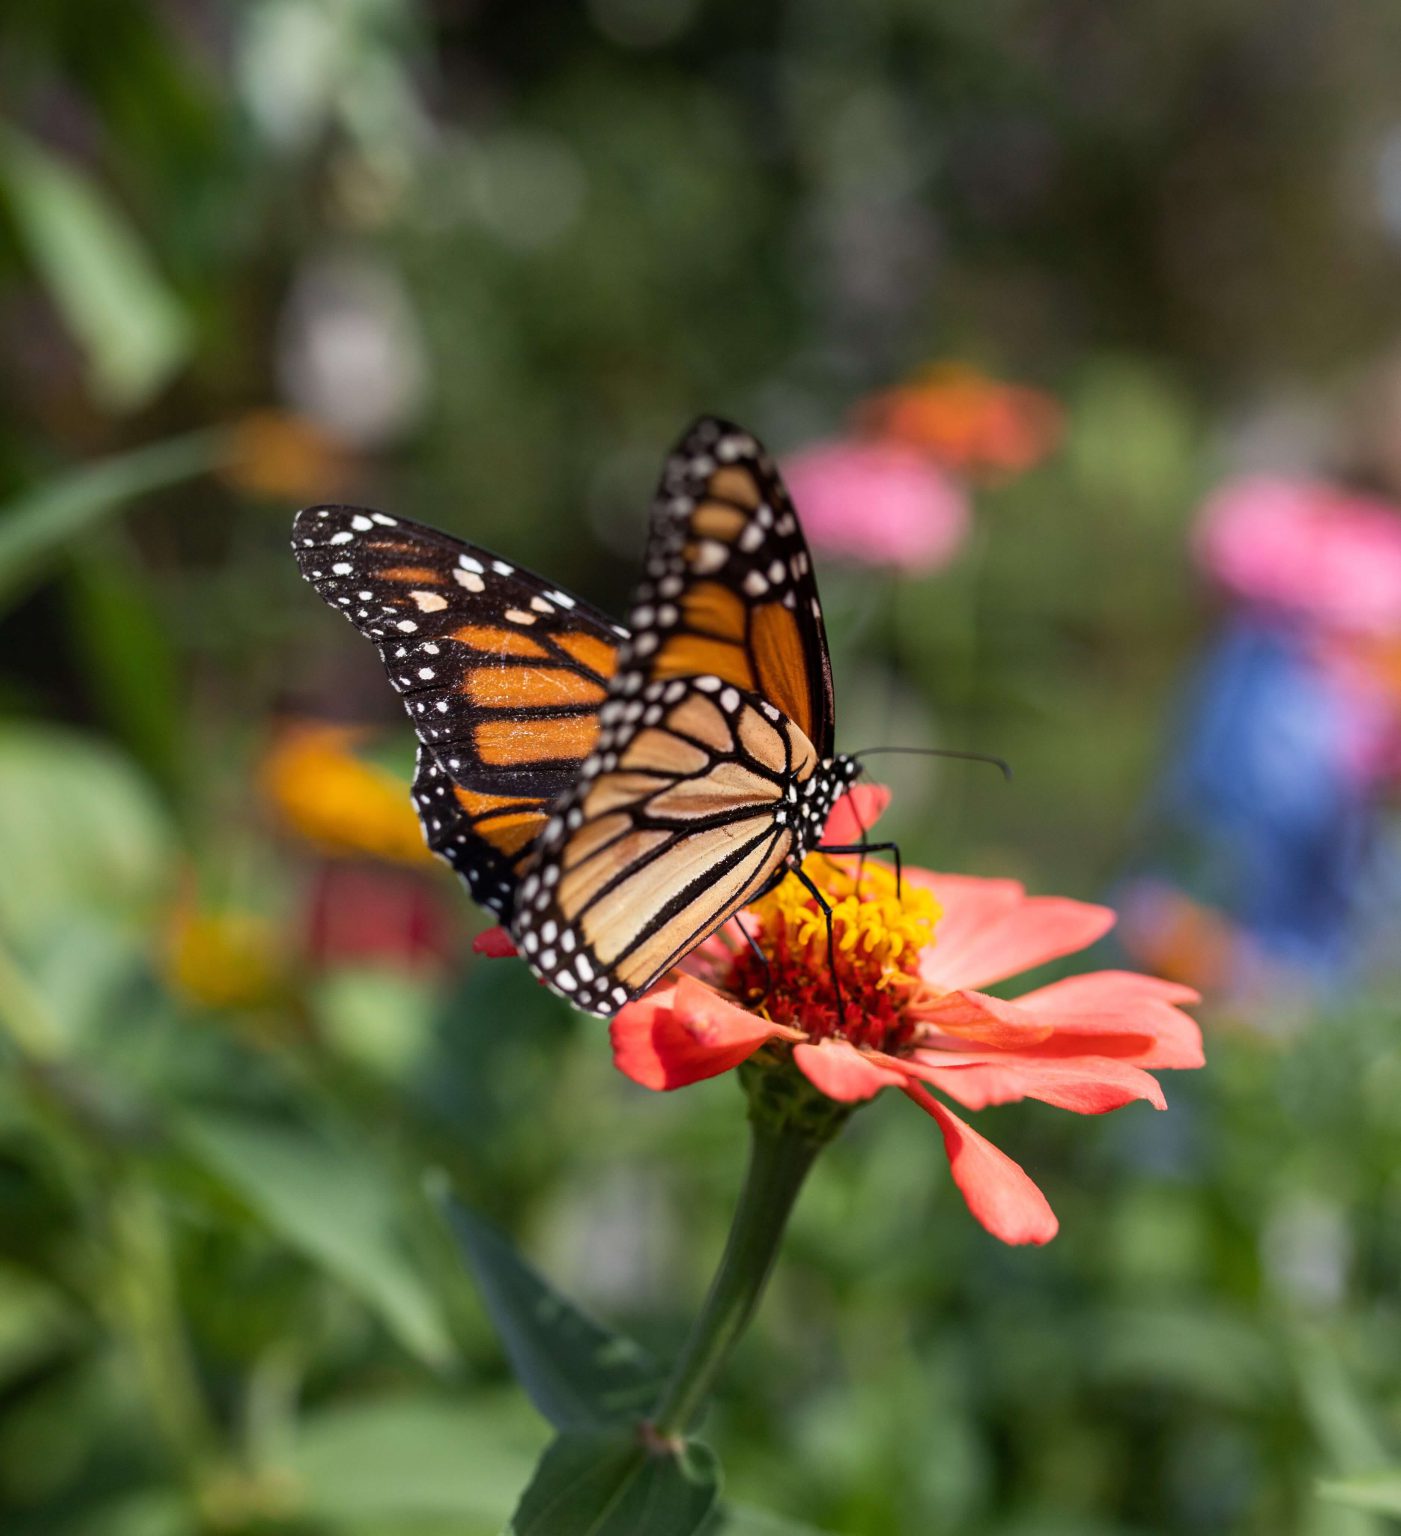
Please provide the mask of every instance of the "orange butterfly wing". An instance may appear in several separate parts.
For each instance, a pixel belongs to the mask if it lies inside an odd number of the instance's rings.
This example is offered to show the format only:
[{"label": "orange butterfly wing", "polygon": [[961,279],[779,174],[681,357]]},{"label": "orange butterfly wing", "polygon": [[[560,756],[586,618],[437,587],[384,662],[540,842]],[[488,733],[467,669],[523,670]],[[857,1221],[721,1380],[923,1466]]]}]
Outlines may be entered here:
[{"label": "orange butterfly wing", "polygon": [[832,680],[826,639],[810,555],[793,506],[772,458],[749,433],[717,418],[703,418],[690,429],[668,458],[654,503],[644,579],[635,595],[629,623],[634,635],[619,661],[620,671],[634,668],[648,680],[711,674],[770,702],[803,730],[823,761],[831,756],[834,743]]},{"label": "orange butterfly wing", "polygon": [[427,842],[465,878],[474,897],[502,916],[510,913],[519,876],[554,799],[573,784],[598,735],[598,714],[626,632],[579,599],[471,544],[407,520],[357,507],[325,506],[303,510],[294,523],[293,546],[302,573],[323,599],[375,643],[390,680],[402,696],[422,746],[413,790]]}]

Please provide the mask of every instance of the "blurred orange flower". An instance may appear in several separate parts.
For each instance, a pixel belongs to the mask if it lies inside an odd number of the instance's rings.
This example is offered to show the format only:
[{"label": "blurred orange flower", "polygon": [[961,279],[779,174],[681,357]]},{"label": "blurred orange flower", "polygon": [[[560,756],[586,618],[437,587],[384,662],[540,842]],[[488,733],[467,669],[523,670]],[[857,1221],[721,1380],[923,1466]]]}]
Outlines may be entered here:
[{"label": "blurred orange flower", "polygon": [[326,852],[344,855],[364,855],[404,864],[427,865],[433,862],[410,801],[408,785],[393,773],[356,755],[354,747],[366,734],[354,727],[324,722],[299,722],[283,727],[266,752],[257,773],[262,792],[285,825]]},{"label": "blurred orange flower", "polygon": [[1121,892],[1122,921],[1121,942],[1134,960],[1173,980],[1201,990],[1223,990],[1228,986],[1234,957],[1241,942],[1234,926],[1224,914],[1203,904],[1164,882],[1146,878],[1133,882]]},{"label": "blurred orange flower", "polygon": [[971,477],[1008,478],[1024,472],[1045,458],[1059,443],[1064,427],[1064,410],[1051,396],[1030,387],[1001,382],[966,364],[937,364],[907,384],[869,398],[858,411],[858,423],[867,433],[923,450],[943,468]]},{"label": "blurred orange flower", "polygon": [[341,494],[352,477],[351,459],[340,442],[311,421],[289,412],[267,409],[248,412],[234,424],[228,460],[223,471],[224,478],[237,489],[258,497],[302,503]]}]

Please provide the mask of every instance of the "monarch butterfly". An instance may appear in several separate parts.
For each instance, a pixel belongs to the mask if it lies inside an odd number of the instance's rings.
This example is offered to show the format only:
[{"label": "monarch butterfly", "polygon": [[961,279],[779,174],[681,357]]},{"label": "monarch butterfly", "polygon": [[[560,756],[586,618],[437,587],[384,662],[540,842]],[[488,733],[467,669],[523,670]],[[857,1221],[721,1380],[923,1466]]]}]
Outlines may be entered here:
[{"label": "monarch butterfly", "polygon": [[773,461],[753,436],[723,419],[701,418],[669,454],[652,510],[644,573],[625,630],[580,599],[469,543],[387,514],[349,506],[317,506],[297,514],[292,546],[304,577],[373,642],[415,725],[420,747],[413,793],[428,844],[464,878],[473,897],[507,923],[519,950],[542,981],[584,1011],[611,1017],[747,904],[778,882],[818,844],[835,800],[860,770],[855,758],[835,754],[831,667],[811,562],[795,511]]}]

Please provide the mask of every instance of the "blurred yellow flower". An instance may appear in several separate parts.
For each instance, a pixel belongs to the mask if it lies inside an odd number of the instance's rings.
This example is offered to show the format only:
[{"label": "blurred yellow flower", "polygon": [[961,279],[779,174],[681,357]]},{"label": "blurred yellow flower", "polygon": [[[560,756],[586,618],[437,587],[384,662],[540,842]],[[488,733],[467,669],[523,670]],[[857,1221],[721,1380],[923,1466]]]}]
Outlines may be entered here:
[{"label": "blurred yellow flower", "polygon": [[282,991],[287,971],[276,928],[267,918],[243,911],[199,911],[182,905],[174,914],[165,933],[161,969],[171,990],[189,1002],[209,1008],[251,1007],[273,1001]]},{"label": "blurred yellow flower", "polygon": [[267,750],[258,772],[263,794],[287,827],[328,853],[365,856],[412,865],[428,865],[434,861],[425,844],[406,783],[391,772],[356,755],[353,749],[364,733],[353,727],[321,722],[300,722],[284,727]]}]

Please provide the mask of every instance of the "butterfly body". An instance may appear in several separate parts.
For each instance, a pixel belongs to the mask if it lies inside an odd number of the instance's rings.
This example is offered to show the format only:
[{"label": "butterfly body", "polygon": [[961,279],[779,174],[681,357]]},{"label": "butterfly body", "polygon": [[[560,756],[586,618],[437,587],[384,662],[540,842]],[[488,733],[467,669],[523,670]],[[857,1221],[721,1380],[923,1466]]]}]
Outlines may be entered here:
[{"label": "butterfly body", "polygon": [[669,455],[653,508],[644,571],[624,630],[585,602],[488,552],[419,525],[354,507],[315,507],[298,514],[292,544],[304,576],[373,642],[414,723],[421,744],[413,793],[428,843],[466,879],[472,895],[509,925],[517,947],[542,980],[581,1009],[607,1016],[641,993],[742,907],[783,878],[819,842],[834,801],[857,773],[852,759],[834,755],[831,674],[810,557],[778,471],[753,437],[728,423],[704,417]]}]

